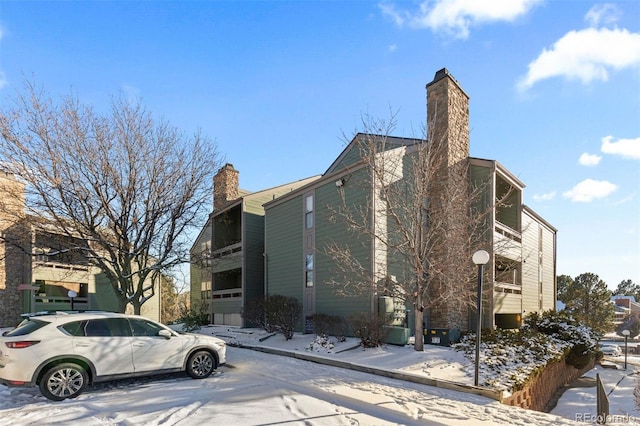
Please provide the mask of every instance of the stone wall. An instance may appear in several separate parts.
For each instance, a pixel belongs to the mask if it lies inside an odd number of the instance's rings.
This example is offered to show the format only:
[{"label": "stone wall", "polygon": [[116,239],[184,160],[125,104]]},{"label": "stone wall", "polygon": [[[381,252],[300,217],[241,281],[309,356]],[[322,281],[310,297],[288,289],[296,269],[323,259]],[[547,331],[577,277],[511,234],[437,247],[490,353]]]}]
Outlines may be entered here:
[{"label": "stone wall", "polygon": [[19,181],[10,173],[0,170],[0,327],[14,326],[19,322],[22,309],[22,296],[18,286],[27,282],[30,260],[29,256],[25,256],[25,250],[29,250],[28,243],[29,232],[21,226],[24,215],[24,184]]},{"label": "stone wall", "polygon": [[549,364],[539,376],[535,378],[523,389],[502,400],[504,404],[543,412],[549,401],[560,388],[570,383],[581,376],[594,367],[594,361],[582,369],[578,369],[569,365],[563,360]]},{"label": "stone wall", "polygon": [[469,97],[445,68],[436,73],[433,81],[427,85],[427,117],[429,153],[428,178],[430,228],[428,238],[431,246],[429,276],[430,286],[429,327],[438,328],[454,328],[465,330],[469,328],[467,309],[467,301],[472,289],[468,287],[468,278],[471,274],[471,261],[466,245],[470,239],[468,227],[469,220],[468,213]]},{"label": "stone wall", "polygon": [[214,177],[214,210],[222,209],[229,201],[233,201],[239,198],[239,172],[234,168],[232,164],[228,163],[218,170],[218,171]]}]

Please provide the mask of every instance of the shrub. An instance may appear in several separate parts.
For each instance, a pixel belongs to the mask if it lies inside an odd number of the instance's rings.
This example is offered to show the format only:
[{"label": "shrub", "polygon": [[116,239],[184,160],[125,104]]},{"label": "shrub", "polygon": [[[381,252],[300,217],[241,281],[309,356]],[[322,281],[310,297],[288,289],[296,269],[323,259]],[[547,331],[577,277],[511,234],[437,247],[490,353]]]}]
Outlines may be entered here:
[{"label": "shrub", "polygon": [[270,324],[267,320],[265,313],[266,298],[259,298],[249,301],[243,308],[241,314],[244,319],[250,324],[257,327],[262,328],[268,332],[271,333],[275,332],[274,324]]},{"label": "shrub", "polygon": [[366,348],[371,348],[383,345],[385,320],[384,316],[379,316],[368,313],[358,313],[350,316],[349,321],[353,330],[355,335],[360,338],[361,345]]},{"label": "shrub", "polygon": [[181,309],[180,317],[179,317],[177,322],[182,323],[183,331],[187,332],[191,332],[200,330],[201,325],[207,324],[207,314],[203,311],[202,307],[199,309],[193,308],[188,309],[186,308]]},{"label": "shrub", "polygon": [[561,311],[546,311],[542,313],[532,313],[525,317],[523,330],[530,330],[542,333],[569,344],[569,348],[566,354],[566,362],[578,369],[586,367],[597,352],[597,344],[600,334],[588,326],[581,324],[568,313],[563,310]]},{"label": "shrub", "polygon": [[279,295],[265,296],[264,303],[264,309],[266,326],[273,329],[276,332],[282,333],[286,340],[290,340],[293,336],[296,325],[302,311],[302,306],[296,298]]},{"label": "shrub", "polygon": [[314,327],[314,332],[319,336],[335,336],[339,342],[345,342],[348,326],[343,317],[329,315],[320,313],[313,315],[312,319]]},{"label": "shrub", "polygon": [[294,330],[302,311],[302,307],[300,303],[296,298],[279,295],[272,295],[250,301],[245,306],[242,311],[242,317],[249,322],[271,333],[276,332],[284,334],[286,340],[290,340],[293,336]]}]

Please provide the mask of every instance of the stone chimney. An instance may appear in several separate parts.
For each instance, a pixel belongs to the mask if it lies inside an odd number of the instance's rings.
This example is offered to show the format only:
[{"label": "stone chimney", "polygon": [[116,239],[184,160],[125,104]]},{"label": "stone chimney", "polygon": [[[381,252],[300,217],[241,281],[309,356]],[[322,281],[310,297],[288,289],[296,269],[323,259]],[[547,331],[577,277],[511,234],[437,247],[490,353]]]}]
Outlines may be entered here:
[{"label": "stone chimney", "polygon": [[4,171],[0,166],[0,328],[4,327],[13,326],[20,320],[20,314],[24,305],[22,292],[18,289],[20,284],[31,284],[31,258],[28,254],[31,250],[30,246],[31,234],[23,222],[25,215],[25,185],[11,173]]},{"label": "stone chimney", "polygon": [[218,170],[218,171],[214,177],[214,210],[220,209],[229,202],[239,198],[239,173],[232,164],[228,163]]},{"label": "stone chimney", "polygon": [[469,328],[469,316],[465,298],[469,293],[466,265],[470,264],[467,247],[469,238],[467,226],[469,219],[468,213],[469,195],[468,159],[469,155],[469,97],[445,67],[444,68],[436,72],[434,79],[426,86],[427,96],[427,138],[431,157],[429,166],[434,171],[429,180],[429,214],[438,225],[433,240],[442,242],[432,248],[432,262],[437,271],[431,274],[430,290],[432,300],[443,301],[429,310],[430,327],[457,328],[464,330]]},{"label": "stone chimney", "polygon": [[18,180],[12,173],[4,171],[0,167],[0,232],[6,225],[15,223],[25,215],[25,184]]},{"label": "stone chimney", "polygon": [[435,149],[435,151],[442,152],[448,156],[447,165],[451,166],[461,161],[466,161],[469,155],[469,97],[445,67],[436,72],[433,81],[427,84],[427,139],[430,144],[444,144],[444,150]]}]

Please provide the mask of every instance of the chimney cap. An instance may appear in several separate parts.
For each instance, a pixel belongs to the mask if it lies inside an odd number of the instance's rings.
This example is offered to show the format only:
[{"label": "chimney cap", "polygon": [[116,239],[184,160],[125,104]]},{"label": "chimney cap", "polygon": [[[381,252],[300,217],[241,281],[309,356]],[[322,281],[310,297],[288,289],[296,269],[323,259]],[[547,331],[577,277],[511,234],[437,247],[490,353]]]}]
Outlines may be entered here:
[{"label": "chimney cap", "polygon": [[469,97],[460,84],[453,76],[448,70],[447,68],[442,68],[435,73],[434,78],[431,82],[426,85],[426,88],[447,77],[454,83],[467,98]]}]

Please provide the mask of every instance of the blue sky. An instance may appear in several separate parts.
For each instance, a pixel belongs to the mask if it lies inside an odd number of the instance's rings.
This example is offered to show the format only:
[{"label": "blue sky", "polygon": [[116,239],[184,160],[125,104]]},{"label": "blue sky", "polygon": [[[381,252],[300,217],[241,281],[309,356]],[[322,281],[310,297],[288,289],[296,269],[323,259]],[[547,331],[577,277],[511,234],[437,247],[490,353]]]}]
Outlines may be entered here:
[{"label": "blue sky", "polygon": [[558,274],[596,273],[612,288],[626,278],[640,284],[640,1],[615,2],[512,0],[393,1],[387,2],[349,1],[143,1],[4,1],[0,2],[0,102],[6,103],[27,77],[44,86],[54,96],[75,92],[81,100],[103,109],[115,93],[137,96],[155,116],[163,117],[189,134],[199,129],[218,143],[222,155],[239,170],[242,189],[259,190],[324,172],[345,146],[344,136],[361,129],[362,114],[388,119],[391,110],[399,113],[395,136],[420,136],[425,120],[425,86],[439,69],[447,67],[470,97],[471,156],[497,160],[525,183],[524,202],[558,229]]}]

